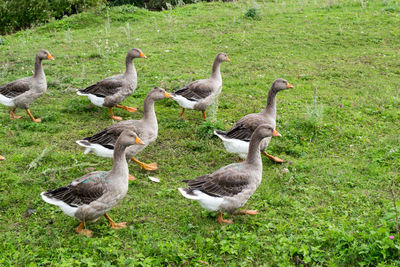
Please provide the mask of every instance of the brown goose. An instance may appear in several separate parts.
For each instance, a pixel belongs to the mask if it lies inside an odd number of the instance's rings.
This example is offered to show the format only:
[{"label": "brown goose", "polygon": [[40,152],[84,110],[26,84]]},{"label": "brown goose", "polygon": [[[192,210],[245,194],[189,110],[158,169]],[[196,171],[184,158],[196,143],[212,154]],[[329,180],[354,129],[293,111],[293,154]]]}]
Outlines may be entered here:
[{"label": "brown goose", "polygon": [[[233,125],[231,129],[226,132],[218,130],[214,130],[214,134],[218,136],[223,142],[226,150],[231,153],[237,154],[240,158],[244,159],[246,157],[251,136],[254,131],[259,125],[267,123],[275,128],[276,126],[276,96],[279,91],[294,87],[284,79],[276,79],[272,85],[269,91],[266,107],[261,112],[249,114],[243,117]],[[271,138],[265,138],[262,142],[260,148],[264,155],[265,155],[272,160],[279,163],[284,162],[282,159],[272,156],[265,152],[265,150],[269,143]]]},{"label": "brown goose", "polygon": [[42,65],[42,60],[55,60],[47,50],[42,49],[37,52],[35,59],[35,63],[34,74],[32,77],[23,78],[0,86],[0,103],[4,105],[12,108],[9,114],[11,119],[17,119],[22,117],[15,114],[16,108],[21,108],[25,109],[31,120],[35,122],[41,122],[40,118],[35,119],[31,113],[29,109],[29,105],[35,100],[45,93],[47,89],[47,83],[44,71]]},{"label": "brown goose", "polygon": [[80,95],[87,96],[92,103],[97,106],[109,108],[111,119],[120,120],[123,118],[113,115],[113,107],[121,108],[129,112],[134,112],[138,110],[135,108],[119,105],[123,100],[134,92],[137,86],[137,75],[135,67],[133,63],[133,58],[147,58],[139,48],[133,48],[128,53],[126,57],[126,70],[124,74],[115,75],[104,79],[84,89],[78,90],[76,94]]},{"label": "brown goose", "polygon": [[203,118],[206,119],[205,111],[215,98],[217,98],[221,92],[222,86],[222,78],[220,70],[220,64],[223,62],[230,61],[229,57],[224,53],[218,53],[215,58],[212,67],[212,73],[210,78],[208,79],[197,80],[182,88],[178,90],[173,93],[173,98],[182,108],[181,117],[185,116],[184,115],[185,108],[197,110],[202,111]]},{"label": "brown goose", "polygon": [[157,164],[155,163],[148,164],[141,162],[134,157],[137,153],[141,152],[148,145],[156,140],[158,135],[158,124],[154,107],[154,102],[172,96],[162,88],[156,87],[147,94],[143,107],[144,113],[142,120],[128,120],[116,123],[95,134],[91,137],[87,137],[82,140],[75,141],[80,145],[86,148],[85,153],[94,152],[96,155],[104,157],[112,157],[115,143],[119,135],[126,129],[134,130],[145,143],[147,145],[141,146],[134,146],[128,147],[126,152],[127,156],[146,170],[157,170]]},{"label": "brown goose", "polygon": [[[217,221],[221,223],[232,223],[232,220],[224,220],[222,217],[222,212],[227,212],[231,213],[244,205],[260,184],[262,177],[262,163],[261,156],[259,152],[260,147],[260,143],[264,138],[274,136],[276,133],[271,125],[263,124],[258,127],[252,135],[246,160],[240,163],[236,163],[228,165],[218,170],[211,174],[200,176],[192,180],[183,180],[188,184],[188,188],[178,188],[182,195],[188,199],[197,200],[202,207],[210,211],[219,211],[219,215]],[[240,212],[242,214],[256,214],[259,212],[252,210],[245,210]]]},{"label": "brown goose", "polygon": [[79,234],[83,234],[89,237],[92,236],[91,231],[87,229],[83,229],[85,222],[95,221],[100,217],[104,215],[112,228],[117,229],[126,227],[126,222],[116,223],[106,214],[110,210],[124,198],[128,189],[128,177],[129,171],[127,162],[125,156],[125,151],[128,146],[139,144],[143,145],[143,143],[132,130],[125,130],[119,137],[115,145],[114,156],[114,164],[110,172],[102,171],[98,171],[90,173],[73,181],[68,185],[56,189],[41,193],[42,199],[46,202],[50,204],[56,205],[62,209],[65,214],[81,221],[80,225],[75,229]]}]

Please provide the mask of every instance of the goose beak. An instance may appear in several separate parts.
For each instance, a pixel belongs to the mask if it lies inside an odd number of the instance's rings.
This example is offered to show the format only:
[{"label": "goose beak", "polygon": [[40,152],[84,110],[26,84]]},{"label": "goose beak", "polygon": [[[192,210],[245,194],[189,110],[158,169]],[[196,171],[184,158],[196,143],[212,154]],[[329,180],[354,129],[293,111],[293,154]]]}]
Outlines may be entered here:
[{"label": "goose beak", "polygon": [[289,83],[287,83],[287,89],[293,88],[294,86]]},{"label": "goose beak", "polygon": [[145,143],[138,137],[136,137],[135,144],[139,144],[144,145]]},{"label": "goose beak", "polygon": [[274,129],[273,130],[273,136],[276,136],[281,137],[282,135]]},{"label": "goose beak", "polygon": [[226,57],[226,61],[229,62],[231,61],[229,57],[227,55]]},{"label": "goose beak", "polygon": [[54,59],[49,53],[47,57],[49,60],[54,60]]},{"label": "goose beak", "polygon": [[172,95],[167,92],[165,92],[165,98],[172,98]]},{"label": "goose beak", "polygon": [[143,58],[147,58],[143,52],[140,52],[140,57]]}]

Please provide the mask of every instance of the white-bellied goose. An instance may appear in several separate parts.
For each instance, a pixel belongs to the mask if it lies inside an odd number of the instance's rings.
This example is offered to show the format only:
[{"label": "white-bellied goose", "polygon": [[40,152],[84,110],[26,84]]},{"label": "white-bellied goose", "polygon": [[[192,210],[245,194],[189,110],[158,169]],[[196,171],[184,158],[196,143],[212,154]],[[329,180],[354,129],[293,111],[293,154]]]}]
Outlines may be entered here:
[{"label": "white-bellied goose", "polygon": [[94,152],[96,155],[104,157],[111,157],[113,152],[115,143],[119,135],[126,129],[130,129],[136,132],[146,145],[142,146],[134,146],[128,147],[126,152],[127,156],[146,170],[157,170],[157,164],[155,163],[147,164],[139,161],[134,156],[141,151],[148,145],[156,140],[158,135],[158,124],[154,107],[155,101],[171,97],[171,95],[161,88],[155,87],[146,96],[143,107],[144,113],[143,118],[139,120],[128,120],[116,123],[93,135],[77,141],[77,144],[86,148],[85,153]]},{"label": "white-bellied goose", "polygon": [[59,206],[64,213],[81,221],[80,225],[75,229],[78,233],[91,237],[91,231],[83,228],[86,222],[94,221],[104,215],[113,229],[126,228],[126,222],[116,223],[106,214],[110,210],[124,198],[128,189],[128,180],[129,170],[125,155],[126,148],[133,145],[144,144],[132,130],[125,130],[119,137],[115,145],[114,154],[114,161],[112,169],[108,172],[104,171],[98,171],[90,173],[73,181],[68,185],[53,190],[49,190],[40,194],[45,202]]},{"label": "white-bellied goose", "polygon": [[178,90],[173,93],[173,98],[182,108],[181,117],[185,116],[184,115],[185,108],[197,110],[202,111],[203,118],[206,119],[205,111],[209,105],[213,102],[214,99],[218,97],[221,92],[222,86],[222,78],[220,70],[220,64],[223,62],[230,61],[229,57],[224,53],[218,53],[215,58],[212,67],[212,73],[210,79],[205,79],[197,80]]},{"label": "white-bellied goose", "polygon": [[[250,139],[251,136],[254,131],[259,125],[267,123],[275,128],[276,126],[276,96],[279,91],[294,87],[284,79],[276,79],[269,90],[266,107],[261,112],[249,114],[243,117],[233,125],[231,129],[225,132],[215,129],[214,134],[218,136],[223,142],[226,150],[231,153],[237,154],[242,159],[246,158]],[[265,138],[262,142],[260,147],[261,151],[265,155],[272,160],[279,163],[284,162],[282,159],[273,156],[265,152],[265,150],[269,143],[271,138]]]},{"label": "white-bellied goose", "polygon": [[40,118],[35,119],[31,113],[29,109],[29,105],[35,100],[45,93],[47,89],[47,83],[45,75],[42,64],[42,60],[55,60],[47,50],[42,49],[37,52],[35,59],[34,75],[30,77],[23,78],[0,86],[0,103],[4,105],[12,108],[9,114],[11,119],[17,119],[22,117],[15,114],[16,108],[21,108],[25,109],[31,120],[35,122],[41,122]]},{"label": "white-bellied goose", "polygon": [[[183,180],[188,184],[188,188],[178,188],[182,195],[188,199],[197,200],[202,207],[210,211],[219,211],[219,215],[217,221],[221,223],[232,223],[232,220],[224,220],[222,217],[222,212],[227,212],[231,213],[244,205],[260,184],[262,177],[262,165],[261,154],[259,153],[260,143],[264,138],[272,136],[276,134],[271,125],[263,124],[258,127],[252,135],[246,160],[242,162],[231,164],[220,169],[211,174],[200,176],[192,180]],[[240,212],[242,214],[256,214],[259,212],[252,210],[245,210]]]},{"label": "white-bellied goose", "polygon": [[117,120],[121,120],[123,118],[113,115],[113,107],[121,108],[129,112],[134,112],[138,109],[120,105],[118,104],[133,93],[137,86],[137,73],[133,61],[134,58],[147,58],[141,50],[137,48],[133,48],[128,53],[126,57],[126,70],[124,74],[115,75],[104,79],[84,89],[78,90],[76,94],[80,95],[87,96],[92,103],[97,106],[109,108],[111,118]]}]

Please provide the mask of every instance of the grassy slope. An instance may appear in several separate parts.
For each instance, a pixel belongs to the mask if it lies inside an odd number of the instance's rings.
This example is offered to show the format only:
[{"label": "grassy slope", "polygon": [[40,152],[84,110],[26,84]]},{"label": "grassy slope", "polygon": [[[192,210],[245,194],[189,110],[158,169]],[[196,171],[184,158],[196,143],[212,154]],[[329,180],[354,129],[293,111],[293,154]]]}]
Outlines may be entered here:
[{"label": "grassy slope", "polygon": [[[321,4],[293,1],[277,1],[262,3],[201,3],[158,13],[124,7],[81,14],[34,29],[3,37],[6,42],[0,46],[0,84],[31,74],[34,53],[40,48],[47,48],[57,60],[43,63],[50,87],[48,93],[31,106],[32,114],[42,117],[42,124],[34,124],[25,118],[15,121],[9,120],[6,107],[1,107],[0,126],[1,154],[8,159],[0,164],[1,264],[48,263],[68,265],[79,262],[89,265],[100,260],[106,264],[187,264],[238,265],[267,263],[285,265],[300,261],[321,264],[399,264],[400,237],[390,240],[388,235],[395,235],[394,212],[389,189],[393,178],[397,183],[400,163],[399,127],[400,87],[399,41],[400,34],[398,1],[379,2],[370,0],[364,9],[358,1],[328,1]],[[207,134],[211,123],[202,124],[200,112],[188,111],[184,122],[178,119],[180,109],[176,104],[166,100],[156,103],[160,131],[158,141],[138,157],[147,162],[157,161],[161,169],[154,174],[162,180],[159,185],[148,181],[148,174],[131,163],[130,169],[139,179],[130,185],[128,197],[109,214],[117,221],[128,221],[129,227],[120,231],[111,230],[103,219],[88,225],[96,237],[89,239],[77,236],[74,230],[78,223],[40,199],[39,193],[46,189],[60,186],[86,173],[89,166],[103,171],[111,168],[111,161],[91,155],[83,155],[74,141],[97,131],[112,123],[106,110],[90,106],[88,100],[75,94],[75,90],[124,69],[123,61],[127,50],[133,47],[140,47],[149,58],[135,60],[139,78],[138,90],[123,103],[141,107],[146,94],[154,85],[161,85],[170,92],[191,80],[208,76],[216,52],[226,51],[233,61],[222,66],[224,85],[220,99],[217,120],[221,128],[228,128],[244,114],[259,111],[265,104],[268,87],[276,77],[286,78],[296,89],[278,94],[278,130],[283,136],[272,141],[267,151],[288,161],[282,165],[276,165],[264,159],[263,183],[245,206],[261,212],[255,217],[226,216],[234,219],[235,225],[222,226],[215,223],[215,214],[202,210],[198,204],[185,199],[176,190],[183,180],[210,172],[235,160],[234,156],[225,153],[221,141]],[[261,20],[246,19],[243,14],[255,4],[261,12]],[[142,112],[131,115],[123,111],[116,111],[125,118],[141,118]],[[47,153],[29,170],[29,165],[47,148]],[[37,210],[30,216],[26,215],[27,208]]]}]

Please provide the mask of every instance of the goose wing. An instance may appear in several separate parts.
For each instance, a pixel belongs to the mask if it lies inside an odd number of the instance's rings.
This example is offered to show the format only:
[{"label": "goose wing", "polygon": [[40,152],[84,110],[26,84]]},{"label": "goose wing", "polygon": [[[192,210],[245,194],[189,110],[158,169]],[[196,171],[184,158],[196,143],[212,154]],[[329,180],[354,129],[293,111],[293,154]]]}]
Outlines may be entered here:
[{"label": "goose wing", "polygon": [[106,189],[107,182],[106,177],[109,172],[101,171],[97,171],[88,174],[71,182],[71,183],[66,186],[61,187],[53,190],[48,190],[45,194],[47,197],[63,201],[65,203],[71,206],[76,207],[86,204],[88,204],[100,198],[104,193]]},{"label": "goose wing", "polygon": [[232,164],[236,166],[228,168],[230,165],[217,171],[212,174],[200,176],[192,180],[186,180],[183,182],[187,182],[189,187],[189,193],[194,190],[198,190],[203,192],[211,196],[218,197],[222,197],[227,196],[231,197],[241,192],[249,183],[248,176],[245,172],[240,172],[241,166],[240,164]]},{"label": "goose wing", "polygon": [[211,95],[214,89],[210,81],[208,80],[199,80],[194,82],[193,82],[186,86],[176,91],[175,90],[175,94],[180,95],[184,97],[189,100],[196,101],[203,99]]},{"label": "goose wing", "polygon": [[84,89],[79,90],[81,93],[86,94],[90,94],[95,95],[99,97],[105,97],[116,94],[121,89],[123,85],[123,81],[120,75],[116,76],[104,79]]},{"label": "goose wing", "polygon": [[13,98],[22,94],[29,90],[30,90],[30,82],[31,78],[23,78],[0,86],[0,94],[6,96],[4,97]]},{"label": "goose wing", "polygon": [[233,139],[238,139],[244,141],[250,141],[251,137],[251,136],[257,127],[262,124],[266,122],[264,118],[258,114],[248,114],[235,123],[236,124],[231,127],[231,129],[226,132],[226,136]]}]

